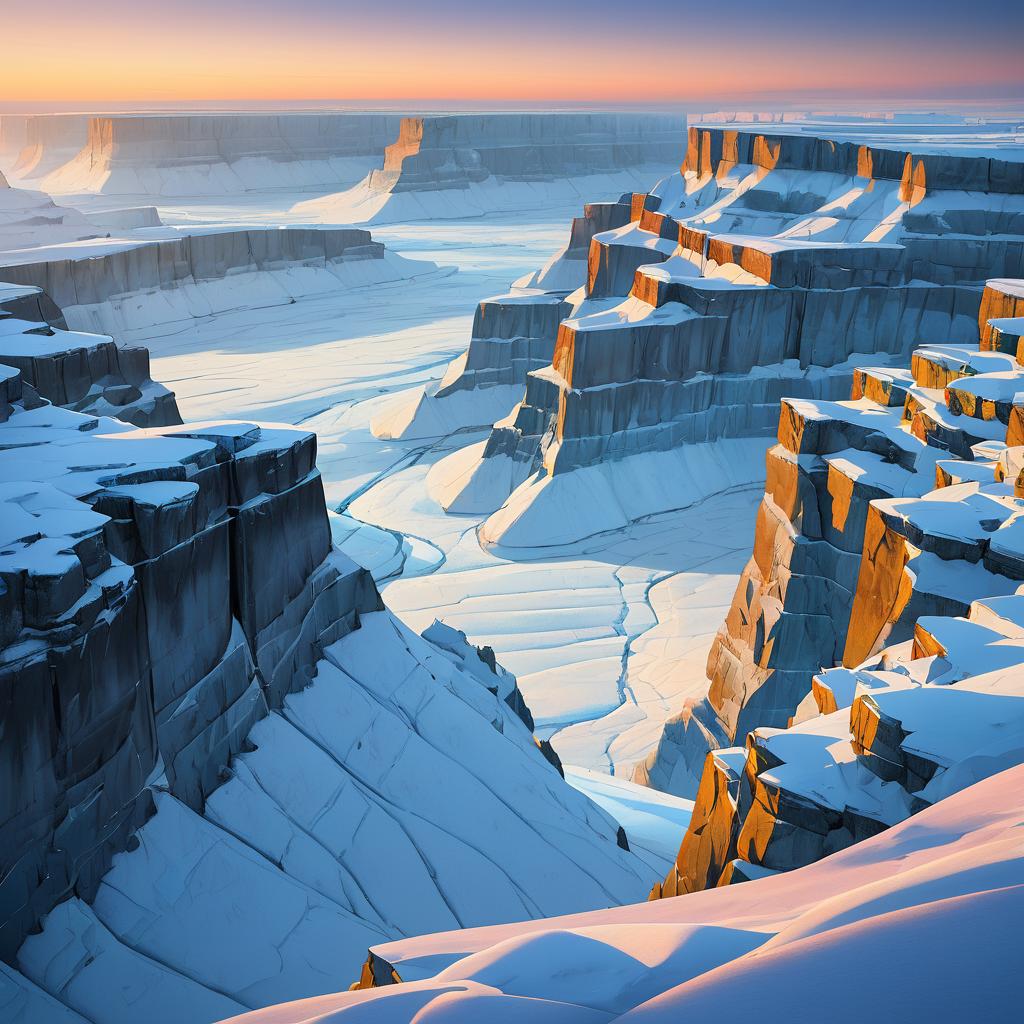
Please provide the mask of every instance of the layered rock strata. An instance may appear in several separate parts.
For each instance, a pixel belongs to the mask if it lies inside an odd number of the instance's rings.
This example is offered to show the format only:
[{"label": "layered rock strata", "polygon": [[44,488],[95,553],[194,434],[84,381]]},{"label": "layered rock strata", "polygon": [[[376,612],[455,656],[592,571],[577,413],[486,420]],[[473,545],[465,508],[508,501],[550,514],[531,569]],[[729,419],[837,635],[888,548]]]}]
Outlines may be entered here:
[{"label": "layered rock strata", "polygon": [[79,258],[33,260],[32,253],[21,254],[17,260],[0,258],[0,275],[9,282],[43,289],[62,309],[72,327],[115,335],[164,322],[201,316],[243,304],[271,305],[291,302],[297,297],[352,283],[364,284],[403,278],[418,270],[433,270],[433,264],[410,261],[388,251],[366,231],[359,229],[271,228],[197,233],[141,243],[113,242],[99,245]]},{"label": "layered rock strata", "polygon": [[161,195],[217,194],[272,187],[313,188],[318,186],[356,183],[378,162],[381,153],[398,131],[399,115],[369,113],[191,114],[120,115],[90,118],[78,153],[46,174],[41,186],[52,192],[96,192],[108,194]]},{"label": "layered rock strata", "polygon": [[332,547],[313,434],[245,423],[194,424],[145,430],[44,402],[15,367],[2,368],[0,404],[1,577],[0,696],[5,727],[0,790],[0,947],[6,963],[0,990],[19,1024],[45,1009],[57,1019],[115,1023],[129,1013],[159,1020],[213,1021],[271,1002],[333,990],[348,979],[346,964],[376,941],[418,932],[547,914],[637,899],[648,871],[622,847],[618,825],[565,783],[526,727],[530,719],[513,678],[454,631],[438,625],[418,638],[385,611],[369,574]]},{"label": "layered rock strata", "polygon": [[23,383],[45,401],[96,416],[110,416],[141,427],[181,424],[173,393],[150,379],[149,352],[145,347],[118,345],[107,337],[68,330],[62,312],[41,289],[0,284],[0,362],[18,370]]},{"label": "layered rock strata", "polygon": [[568,298],[585,282],[590,243],[595,234],[622,226],[630,221],[630,195],[612,203],[587,203],[582,216],[573,219],[568,245],[543,268],[517,281],[510,292],[483,300],[477,305],[467,351],[449,364],[440,380],[415,390],[398,405],[374,419],[372,430],[380,438],[409,438],[447,434],[470,426],[487,427],[503,417],[520,401],[528,374],[550,364],[560,323],[572,313],[576,304]]},{"label": "layered rock strata", "polygon": [[383,167],[370,173],[367,184],[371,190],[394,193],[460,188],[494,177],[504,180],[536,181],[598,173],[625,167],[669,163],[677,159],[683,141],[685,120],[677,116],[588,113],[574,114],[490,114],[482,115],[460,115],[404,118],[397,139],[385,149]]},{"label": "layered rock strata", "polygon": [[[778,445],[769,452],[766,491],[760,512],[754,553],[708,659],[710,694],[668,725],[658,749],[638,774],[652,784],[679,789],[705,745],[723,745],[704,759],[695,812],[675,868],[654,895],[674,895],[750,877],[760,869],[789,870],[843,848],[1024,757],[1024,429],[1024,350],[1000,351],[989,313],[1021,309],[1021,283],[993,280],[984,291],[979,347],[929,346],[914,350],[911,371],[863,369],[856,375],[852,400],[838,403],[783,402]],[[745,735],[745,750],[727,744]]]},{"label": "layered rock strata", "polygon": [[[813,138],[693,130],[682,172],[660,183],[650,195],[633,197],[630,224],[592,237],[585,290],[571,297],[575,314],[562,322],[550,366],[529,372],[524,400],[472,460],[464,455],[457,487],[440,496],[451,510],[505,508],[485,524],[483,538],[497,544],[529,544],[557,488],[553,482],[586,467],[604,467],[633,454],[675,453],[687,446],[768,434],[783,395],[829,401],[846,395],[856,366],[883,358],[899,366],[919,340],[968,344],[976,337],[976,320],[985,278],[1020,273],[1024,264],[1024,165],[995,160],[910,154]],[[681,485],[658,501],[679,503],[687,488]]]}]

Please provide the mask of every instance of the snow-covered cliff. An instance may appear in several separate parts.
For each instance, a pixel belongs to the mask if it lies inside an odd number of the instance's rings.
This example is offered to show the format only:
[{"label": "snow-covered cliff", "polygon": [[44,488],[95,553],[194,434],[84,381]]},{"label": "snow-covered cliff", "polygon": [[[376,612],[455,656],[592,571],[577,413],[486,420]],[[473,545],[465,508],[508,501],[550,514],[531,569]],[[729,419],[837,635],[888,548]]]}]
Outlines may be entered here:
[{"label": "snow-covered cliff", "polygon": [[405,259],[374,240],[366,230],[292,227],[194,231],[188,234],[167,232],[171,237],[150,241],[100,240],[86,247],[0,255],[0,277],[9,282],[42,288],[62,309],[67,322],[76,329],[119,335],[125,331],[185,320],[243,306],[271,306],[291,303],[297,298],[349,287],[399,280],[436,269],[434,263]]},{"label": "snow-covered cliff", "polygon": [[30,387],[42,400],[93,415],[108,416],[140,426],[163,426],[181,423],[173,394],[150,378],[149,351],[143,347],[118,345],[109,337],[68,330],[62,312],[41,289],[0,283],[0,363],[18,371],[24,386]]},{"label": "snow-covered cliff", "polygon": [[590,113],[488,113],[404,118],[396,139],[385,150],[383,162],[358,185],[346,191],[300,204],[296,209],[341,223],[385,223],[433,218],[475,216],[564,204],[598,191],[614,195],[668,171],[679,159],[685,147],[685,116],[677,115]]},{"label": "snow-covered cliff", "polygon": [[[381,153],[397,132],[400,116],[380,113],[162,114],[127,114],[92,117],[74,155],[61,151],[62,161],[47,157],[45,139],[38,165],[27,151],[12,170],[39,180],[41,187],[53,193],[86,192],[113,194],[184,196],[234,193],[251,189],[282,188],[302,189],[355,183],[377,164]],[[41,118],[39,129],[30,121],[27,133],[47,127]]]},{"label": "snow-covered cliff", "polygon": [[[236,421],[144,428],[46,403],[15,367],[4,367],[0,421],[0,603],[0,694],[5,740],[0,753],[0,933],[0,1004],[11,1021],[211,1021],[267,1003],[335,990],[373,942],[426,931],[598,907],[638,899],[652,879],[616,822],[563,781],[554,755],[536,743],[515,681],[459,634],[440,625],[417,637],[384,609],[370,575],[332,547],[313,433]],[[35,320],[20,320],[24,345],[39,337]],[[49,366],[57,376],[74,367],[64,358]]]},{"label": "snow-covered cliff", "polygon": [[824,403],[784,400],[777,444],[768,454],[767,482],[750,561],[708,659],[709,693],[668,724],[658,748],[639,771],[641,779],[659,787],[686,792],[703,766],[693,823],[663,890],[666,895],[720,884],[737,871],[797,867],[903,818],[923,806],[1024,758],[1024,545],[1021,540],[1024,517],[1024,349],[1024,284],[996,279],[985,288],[976,346],[923,346],[914,351],[911,370],[867,369],[858,372],[850,401]]},{"label": "snow-covered cliff", "polygon": [[941,344],[972,342],[984,279],[1024,272],[1024,164],[974,157],[918,155],[815,138],[692,129],[683,172],[661,182],[649,195],[623,196],[615,211],[630,221],[591,237],[584,288],[566,296],[564,276],[582,269],[572,249],[516,296],[519,303],[551,303],[553,295],[571,304],[572,312],[551,338],[552,363],[527,372],[524,400],[494,430],[486,444],[452,455],[452,465],[438,467],[436,495],[451,511],[495,511],[483,528],[482,538],[505,547],[566,541],[652,513],[689,504],[705,491],[757,479],[763,446],[755,440],[772,432],[782,396],[832,401],[846,395],[856,366],[886,360],[898,365],[924,336]]}]

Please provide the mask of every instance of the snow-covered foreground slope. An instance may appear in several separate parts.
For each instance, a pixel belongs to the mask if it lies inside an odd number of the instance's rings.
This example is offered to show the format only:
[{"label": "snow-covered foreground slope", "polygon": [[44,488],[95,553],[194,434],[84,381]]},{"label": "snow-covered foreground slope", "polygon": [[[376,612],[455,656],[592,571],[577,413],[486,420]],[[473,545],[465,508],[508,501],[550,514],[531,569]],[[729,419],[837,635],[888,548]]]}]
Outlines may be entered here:
[{"label": "snow-covered foreground slope", "polygon": [[[673,899],[544,922],[427,936],[374,948],[375,959],[394,968],[405,984],[275,1007],[243,1018],[249,1024],[297,1024],[301,1022],[445,1022],[537,1020],[594,1024],[616,1020],[646,1022],[728,1018],[742,1019],[862,1021],[867,1000],[884,1019],[962,1022],[966,1020],[1011,1021],[1019,1011],[1015,935],[1024,904],[1024,770],[1019,767],[984,781],[861,845],[793,873]],[[836,998],[849,990],[852,978],[865,978],[865,998]]]},{"label": "snow-covered foreground slope", "polygon": [[[459,667],[457,658],[421,640],[383,611],[363,616],[359,630],[327,650],[310,685],[253,728],[224,785],[212,793],[201,816],[158,790],[155,816],[137,832],[134,852],[116,856],[90,907],[78,901],[57,907],[18,953],[18,965],[29,978],[96,1022],[136,1019],[124,1015],[169,1012],[168,1020],[200,1021],[238,1009],[329,990],[347,982],[351,964],[360,962],[368,945],[399,935],[556,913],[571,907],[612,905],[637,898],[648,872],[615,845],[615,825],[557,777],[511,710]],[[112,999],[103,979],[119,976],[137,990],[128,1001]],[[169,1007],[164,1002],[176,982],[184,990]],[[132,950],[144,963],[133,970]]]},{"label": "snow-covered foreground slope", "polygon": [[[0,944],[8,964],[0,983],[5,1018],[24,1024],[76,1017],[53,1009],[51,997],[95,1024],[141,1019],[199,1023],[286,998],[333,990],[347,980],[346,960],[361,960],[369,943],[425,931],[619,904],[642,896],[663,857],[634,856],[620,824],[562,779],[555,758],[530,732],[532,721],[512,678],[452,629],[435,625],[421,638],[385,610],[368,574],[332,546],[312,433],[236,421],[143,429],[46,403],[15,368],[3,366],[0,411],[1,580],[0,678],[5,740],[0,749]],[[46,363],[55,378],[77,368],[73,358]],[[28,346],[39,324],[7,318],[8,329],[22,324]]]}]

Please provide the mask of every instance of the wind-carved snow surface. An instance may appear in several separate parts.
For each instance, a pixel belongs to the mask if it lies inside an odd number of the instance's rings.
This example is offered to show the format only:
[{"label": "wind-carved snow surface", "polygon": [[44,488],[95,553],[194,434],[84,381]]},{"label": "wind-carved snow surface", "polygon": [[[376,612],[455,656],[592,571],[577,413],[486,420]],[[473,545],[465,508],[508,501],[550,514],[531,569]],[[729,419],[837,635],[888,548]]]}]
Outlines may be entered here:
[{"label": "wind-carved snow surface", "polygon": [[[647,1022],[712,1019],[726,1010],[740,1020],[765,1015],[780,1021],[807,1021],[827,1006],[830,1019],[851,1024],[864,1019],[864,1001],[834,997],[849,988],[851,972],[869,979],[871,1003],[891,1019],[948,1022],[1014,1019],[1017,1007],[1014,936],[1024,905],[1021,883],[1024,769],[1018,767],[974,786],[881,835],[800,871],[669,900],[524,925],[454,932],[375,947],[373,955],[403,978],[405,984],[302,1001],[242,1017],[246,1024],[458,1022],[468,1021]],[[948,957],[951,942],[958,948],[955,965]]]}]

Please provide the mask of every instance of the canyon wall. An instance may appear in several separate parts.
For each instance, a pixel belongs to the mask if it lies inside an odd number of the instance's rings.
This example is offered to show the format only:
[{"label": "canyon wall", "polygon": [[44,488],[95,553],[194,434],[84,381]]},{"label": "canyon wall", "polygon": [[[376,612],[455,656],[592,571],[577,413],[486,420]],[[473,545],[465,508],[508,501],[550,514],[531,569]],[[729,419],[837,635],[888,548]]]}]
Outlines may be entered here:
[{"label": "canyon wall", "polygon": [[79,153],[87,141],[89,116],[85,114],[0,115],[0,165],[11,177],[21,180],[39,179],[65,164]]},{"label": "canyon wall", "polygon": [[467,351],[450,363],[440,381],[413,390],[401,403],[378,416],[372,423],[373,432],[380,438],[413,438],[443,435],[469,426],[488,427],[520,402],[528,373],[550,364],[560,323],[571,314],[576,305],[568,297],[586,281],[588,252],[593,235],[630,222],[628,195],[617,202],[585,204],[583,215],[573,219],[568,245],[539,270],[519,280],[508,293],[483,300],[477,305]]},{"label": "canyon wall", "polygon": [[403,118],[398,136],[385,151],[383,163],[351,190],[298,204],[296,211],[340,223],[383,223],[539,209],[579,201],[583,188],[616,196],[676,167],[686,144],[684,115],[588,113],[545,113],[499,114],[489,113]]},{"label": "canyon wall", "polygon": [[[129,1014],[153,1020],[214,1021],[267,1003],[335,990],[369,944],[389,937],[634,901],[651,881],[616,823],[562,780],[555,756],[535,742],[516,682],[458,633],[438,625],[419,638],[386,612],[369,574],[332,547],[313,433],[241,422],[144,428],[47,403],[16,367],[4,366],[0,399],[0,548],[0,704],[5,730],[0,777],[0,944],[4,1014],[19,1024],[45,1019],[115,1024]],[[7,350],[18,325],[26,349],[59,330],[59,311],[36,292],[8,287]],[[51,393],[74,393],[79,364],[68,358],[49,361]]]},{"label": "canyon wall", "polygon": [[728,466],[748,459],[749,445],[726,445],[735,454],[724,457],[723,442],[769,435],[782,396],[832,401],[846,395],[857,366],[882,360],[898,366],[923,337],[939,343],[969,343],[974,337],[984,279],[1024,272],[1024,165],[991,159],[918,155],[815,138],[692,129],[682,172],[663,181],[650,194],[631,197],[629,223],[591,237],[586,287],[568,298],[575,312],[560,324],[550,365],[528,372],[524,400],[475,453],[457,453],[458,472],[439,469],[437,476],[459,481],[436,489],[442,504],[453,511],[499,509],[482,528],[485,541],[508,546],[537,543],[556,508],[582,506],[568,491],[602,492],[608,512],[577,521],[576,536],[620,525],[634,482],[622,461],[639,456],[658,481],[640,515],[677,507],[700,497],[679,458],[702,450],[711,473],[729,473]]},{"label": "canyon wall", "polygon": [[587,113],[563,114],[510,114],[460,115],[404,118],[397,139],[385,150],[383,167],[369,175],[369,188],[393,193],[465,187],[493,176],[504,180],[539,181],[596,173],[631,166],[670,163],[677,159],[684,141],[685,119],[679,116]]},{"label": "canyon wall", "polygon": [[401,118],[397,115],[374,113],[189,114],[130,114],[90,117],[79,152],[58,166],[50,166],[40,180],[40,187],[54,193],[80,192],[182,196],[233,193],[250,189],[279,188],[307,189],[356,183],[379,163],[380,155],[396,135]]},{"label": "canyon wall", "polygon": [[857,373],[850,401],[831,403],[784,400],[751,558],[708,660],[709,694],[668,725],[658,749],[637,774],[652,785],[677,789],[703,765],[694,815],[674,869],[654,894],[670,896],[801,866],[858,841],[987,776],[1024,760],[1024,406],[1020,405],[1024,378],[1024,282],[995,280],[985,290],[975,346],[921,346],[913,352],[910,369],[865,369]]},{"label": "canyon wall", "polygon": [[336,290],[339,286],[368,284],[396,280],[435,269],[433,264],[394,255],[362,229],[289,228],[206,231],[146,242],[100,241],[88,251],[75,252],[75,258],[36,258],[32,252],[19,253],[17,258],[0,256],[0,277],[12,283],[42,288],[61,308],[73,328],[115,335],[243,306],[287,304],[304,295]]}]

